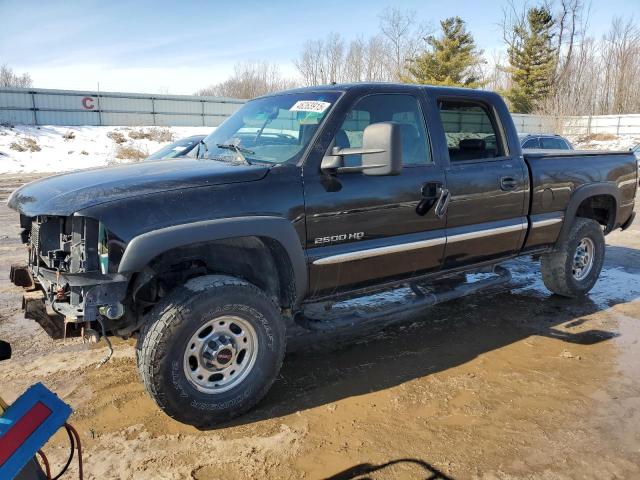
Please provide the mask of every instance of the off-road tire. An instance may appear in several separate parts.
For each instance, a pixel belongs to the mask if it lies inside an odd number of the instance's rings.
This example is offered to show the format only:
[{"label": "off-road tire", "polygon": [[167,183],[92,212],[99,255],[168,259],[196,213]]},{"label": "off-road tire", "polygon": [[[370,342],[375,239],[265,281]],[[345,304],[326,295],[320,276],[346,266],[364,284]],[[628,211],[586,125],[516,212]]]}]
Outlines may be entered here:
[{"label": "off-road tire", "polygon": [[[582,296],[589,292],[597,281],[603,265],[605,252],[605,241],[602,227],[595,220],[577,217],[575,220],[567,237],[557,248],[554,252],[541,256],[541,268],[543,281],[545,285],[552,293],[571,298]],[[574,255],[583,238],[589,238],[595,247],[592,268],[584,279],[579,280],[574,277],[572,270]]]},{"label": "off-road tire", "polygon": [[[163,411],[176,420],[202,428],[211,427],[241,414],[253,407],[269,390],[281,367],[285,351],[286,328],[278,307],[256,286],[235,277],[216,275],[195,278],[175,290],[153,308],[138,338],[136,349],[137,364],[142,381],[147,391]],[[224,315],[234,315],[248,321],[255,330],[258,346],[255,363],[243,381],[226,392],[212,394],[200,391],[189,381],[183,367],[185,349],[194,333],[202,325],[213,318]]]}]

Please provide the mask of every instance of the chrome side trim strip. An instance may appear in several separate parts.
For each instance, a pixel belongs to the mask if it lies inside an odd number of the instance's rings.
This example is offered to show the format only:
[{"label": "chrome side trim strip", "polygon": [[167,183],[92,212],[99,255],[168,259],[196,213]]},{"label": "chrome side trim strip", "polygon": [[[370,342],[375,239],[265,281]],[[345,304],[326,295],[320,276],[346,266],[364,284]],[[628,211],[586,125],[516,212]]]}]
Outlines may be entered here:
[{"label": "chrome side trim strip", "polygon": [[374,248],[320,258],[313,262],[314,265],[326,265],[351,261],[367,258],[419,249],[434,246],[446,244],[446,237],[439,237],[431,239],[395,245]]},{"label": "chrome side trim strip", "polygon": [[474,239],[506,233],[521,231],[526,228],[526,223],[520,223],[518,224],[510,225],[502,227],[498,227],[464,233],[448,236],[447,243],[452,243]]},{"label": "chrome side trim strip", "polygon": [[351,261],[394,253],[398,253],[408,251],[434,246],[496,235],[505,233],[520,232],[526,229],[528,224],[523,219],[521,223],[505,226],[475,231],[454,235],[447,237],[440,237],[426,240],[362,250],[320,258],[313,261],[313,265],[327,265]]},{"label": "chrome side trim strip", "polygon": [[550,218],[552,219],[547,219],[535,221],[532,222],[532,228],[535,228],[544,227],[563,222],[563,218]]}]

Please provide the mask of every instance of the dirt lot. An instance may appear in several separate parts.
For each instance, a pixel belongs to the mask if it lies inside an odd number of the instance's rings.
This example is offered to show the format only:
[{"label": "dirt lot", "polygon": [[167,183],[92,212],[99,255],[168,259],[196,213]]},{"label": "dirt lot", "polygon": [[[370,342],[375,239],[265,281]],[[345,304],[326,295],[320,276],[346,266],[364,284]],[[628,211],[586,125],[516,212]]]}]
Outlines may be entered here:
[{"label": "dirt lot", "polygon": [[[143,391],[135,371],[133,342],[116,342],[114,359],[100,369],[95,368],[107,351],[101,344],[90,348],[76,339],[52,342],[35,322],[23,320],[20,308],[21,291],[8,283],[9,265],[22,262],[26,253],[18,240],[17,215],[4,206],[8,193],[29,178],[4,176],[0,185],[0,303],[0,338],[13,342],[14,359],[0,364],[1,396],[11,402],[31,383],[41,380],[75,408],[72,420],[83,438],[87,478],[140,479],[333,478],[416,479],[420,478],[493,479],[640,478],[640,226],[608,236],[607,262],[600,280],[588,298],[574,301],[551,296],[540,282],[537,263],[526,260],[512,262],[513,288],[510,292],[474,297],[430,309],[410,323],[350,338],[321,337],[295,334],[280,377],[269,394],[255,410],[228,426],[206,432],[176,423],[164,415]],[[58,468],[67,456],[65,438],[58,436],[45,449]]]}]

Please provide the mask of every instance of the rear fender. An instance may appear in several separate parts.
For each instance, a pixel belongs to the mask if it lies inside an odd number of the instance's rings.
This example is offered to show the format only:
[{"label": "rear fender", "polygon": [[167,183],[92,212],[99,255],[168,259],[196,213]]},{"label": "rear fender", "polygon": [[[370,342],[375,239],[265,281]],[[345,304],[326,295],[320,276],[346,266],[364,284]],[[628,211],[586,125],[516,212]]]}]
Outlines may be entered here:
[{"label": "rear fender", "polygon": [[600,195],[608,195],[614,197],[614,218],[612,223],[613,229],[618,223],[618,207],[620,204],[620,193],[618,187],[613,183],[599,183],[584,185],[575,190],[571,197],[565,213],[565,220],[556,243],[558,245],[562,243],[568,236],[580,205],[588,198]]}]

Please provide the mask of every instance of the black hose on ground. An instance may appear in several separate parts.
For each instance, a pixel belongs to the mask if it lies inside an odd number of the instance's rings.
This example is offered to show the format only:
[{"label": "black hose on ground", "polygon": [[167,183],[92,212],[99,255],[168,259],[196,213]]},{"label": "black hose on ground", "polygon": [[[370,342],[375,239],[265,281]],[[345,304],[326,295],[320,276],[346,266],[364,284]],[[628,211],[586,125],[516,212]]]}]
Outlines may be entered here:
[{"label": "black hose on ground", "polygon": [[50,480],[57,480],[61,478],[65,474],[69,467],[74,457],[75,449],[75,442],[74,437],[68,427],[66,430],[69,438],[70,446],[70,453],[66,463],[60,472],[54,477]]},{"label": "black hose on ground", "polygon": [[101,327],[102,335],[103,338],[108,347],[109,351],[106,357],[98,364],[96,368],[100,368],[103,365],[109,361],[113,354],[113,348],[111,343],[106,334],[106,330],[102,318],[98,317],[98,321]]}]

